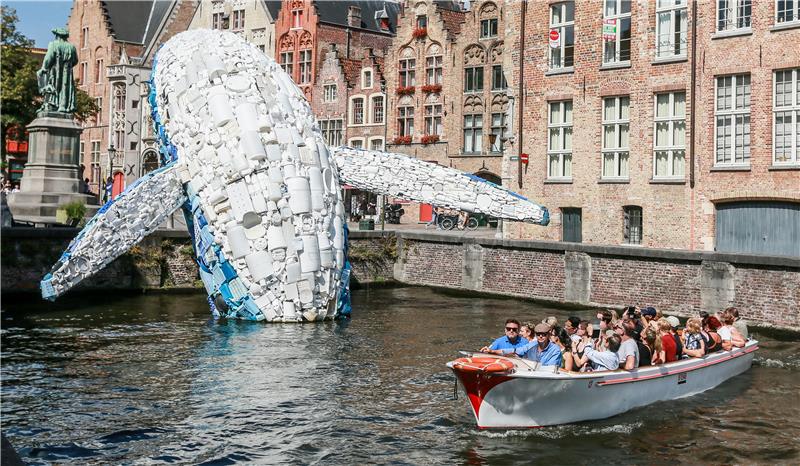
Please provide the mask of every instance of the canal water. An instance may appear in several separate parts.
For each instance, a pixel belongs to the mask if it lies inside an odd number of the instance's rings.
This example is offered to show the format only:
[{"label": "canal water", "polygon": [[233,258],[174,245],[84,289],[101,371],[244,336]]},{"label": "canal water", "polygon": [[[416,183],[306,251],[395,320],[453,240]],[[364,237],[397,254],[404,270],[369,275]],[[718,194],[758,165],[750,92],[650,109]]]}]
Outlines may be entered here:
[{"label": "canal water", "polygon": [[204,295],[92,296],[92,304],[81,303],[87,296],[70,297],[53,305],[30,299],[6,298],[2,304],[2,430],[25,460],[33,464],[187,463],[196,464],[450,464],[769,463],[800,464],[800,345],[796,335],[754,332],[762,344],[752,369],[717,388],[695,397],[651,405],[610,419],[542,429],[493,432],[477,431],[463,394],[453,400],[454,377],[443,364],[457,355],[457,350],[478,348],[500,334],[507,315],[531,321],[555,314],[562,322],[569,314],[591,317],[592,311],[549,308],[522,300],[465,297],[425,288],[357,290],[354,294],[354,317],[351,321],[301,325],[273,325],[211,321]]}]

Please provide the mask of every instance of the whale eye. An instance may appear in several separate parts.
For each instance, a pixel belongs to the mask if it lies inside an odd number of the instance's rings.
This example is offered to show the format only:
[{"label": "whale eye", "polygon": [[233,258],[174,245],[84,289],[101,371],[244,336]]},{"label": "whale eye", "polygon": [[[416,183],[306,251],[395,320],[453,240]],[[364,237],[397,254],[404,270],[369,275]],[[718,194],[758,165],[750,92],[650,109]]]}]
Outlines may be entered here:
[{"label": "whale eye", "polygon": [[251,211],[244,214],[242,222],[243,227],[247,229],[261,224],[261,217],[256,213]]}]

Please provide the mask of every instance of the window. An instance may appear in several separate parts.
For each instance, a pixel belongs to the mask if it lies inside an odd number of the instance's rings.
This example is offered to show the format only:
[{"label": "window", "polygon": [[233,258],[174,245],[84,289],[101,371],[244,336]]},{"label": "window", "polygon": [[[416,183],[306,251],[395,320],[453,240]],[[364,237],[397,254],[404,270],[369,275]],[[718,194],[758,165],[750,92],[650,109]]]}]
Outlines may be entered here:
[{"label": "window", "polygon": [[379,138],[375,138],[377,139],[371,139],[369,149],[375,151],[379,151],[383,150],[383,139]]},{"label": "window", "polygon": [[466,67],[465,71],[464,92],[477,92],[483,90],[483,67]]},{"label": "window", "polygon": [[502,69],[502,65],[493,65],[492,70],[492,91],[499,91],[507,89],[507,83]]},{"label": "window", "polygon": [[800,0],[776,0],[776,23],[795,22],[800,21]]},{"label": "window", "polygon": [[362,71],[362,88],[372,88],[373,84],[372,75],[372,70],[370,69],[366,69]]},{"label": "window", "polygon": [[659,178],[664,177],[683,178],[685,173],[685,92],[674,92],[655,95],[654,140],[654,177]]},{"label": "window", "polygon": [[718,77],[716,81],[716,104],[715,108],[716,128],[715,138],[716,142],[715,155],[716,165],[744,165],[749,164],[750,156],[750,99],[751,95],[750,76],[745,74],[732,76]]},{"label": "window", "polygon": [[302,23],[303,11],[301,10],[293,10],[292,13],[292,28],[302,28]]},{"label": "window", "polygon": [[426,85],[442,84],[443,75],[442,70],[443,57],[441,55],[426,57]]},{"label": "window", "polygon": [[562,241],[569,242],[582,242],[582,208],[562,208]]},{"label": "window", "polygon": [[377,124],[384,124],[384,96],[373,96],[372,99],[372,123]]},{"label": "window", "polygon": [[425,135],[434,135],[441,136],[443,132],[442,129],[442,104],[433,104],[431,105],[425,105],[424,109],[425,119]]},{"label": "window", "polygon": [[353,98],[351,102],[352,102],[351,124],[364,124],[364,98],[358,97],[360,98]]},{"label": "window", "polygon": [[656,23],[657,27],[656,38],[656,58],[664,58],[676,56],[685,56],[687,52],[687,2],[684,0],[658,0],[656,10]]},{"label": "window", "polygon": [[85,48],[88,46],[89,32],[89,28],[87,27],[83,27],[81,31],[81,48]]},{"label": "window", "polygon": [[241,9],[239,10],[235,10],[232,12],[233,16],[233,25],[232,30],[238,31],[244,29],[245,25],[245,10]]},{"label": "window", "polygon": [[631,0],[604,0],[603,35],[604,49],[603,64],[629,62],[631,53]]},{"label": "window", "polygon": [[487,38],[492,38],[497,36],[498,32],[498,19],[496,18],[481,20],[480,39]]},{"label": "window", "polygon": [[337,84],[327,84],[323,86],[323,97],[325,102],[334,102],[337,98]]},{"label": "window", "polygon": [[415,86],[415,59],[403,59],[399,61],[399,85],[403,87],[410,87]]},{"label": "window", "polygon": [[407,136],[413,136],[414,130],[414,108],[415,107],[411,106],[398,107],[398,136],[404,137]]},{"label": "window", "polygon": [[342,127],[344,122],[340,119],[336,120],[320,120],[319,123],[323,138],[329,146],[334,147],[342,145],[343,134]]},{"label": "window", "polygon": [[92,141],[91,142],[91,150],[90,155],[92,164],[96,164],[100,162],[100,141],[96,140]]},{"label": "window", "polygon": [[628,166],[629,146],[628,138],[629,132],[629,97],[612,97],[603,99],[603,143],[602,152],[603,156],[602,173],[602,178],[627,178],[629,174]]},{"label": "window", "polygon": [[103,59],[97,59],[96,61],[95,78],[95,83],[100,83],[102,82],[103,72],[102,74],[103,69],[103,65],[104,63]]},{"label": "window", "polygon": [[114,133],[114,138],[113,143],[114,147],[118,149],[120,152],[124,151],[124,144],[125,140],[124,136],[125,136],[124,130],[116,130]]},{"label": "window", "polygon": [[427,27],[427,16],[423,15],[418,15],[416,18],[416,28],[421,29],[426,29]]},{"label": "window", "polygon": [[349,144],[350,147],[357,149],[363,149],[364,147],[364,140],[362,139],[352,139]]},{"label": "window", "polygon": [[95,120],[98,125],[102,124],[103,104],[103,98],[101,97],[95,97],[95,102],[99,110],[98,111],[95,115]]},{"label": "window", "polygon": [[84,141],[80,141],[79,146],[79,163],[83,165],[83,162],[85,154],[85,143]]},{"label": "window", "polygon": [[774,133],[774,164],[792,164],[797,165],[800,161],[800,68],[784,70],[774,72],[774,117],[773,121]]},{"label": "window", "polygon": [[491,116],[491,134],[495,135],[495,142],[491,146],[491,152],[497,153],[502,152],[504,148],[504,144],[502,140],[504,134],[506,123],[506,113],[493,113]]},{"label": "window", "polygon": [[570,1],[551,5],[550,10],[550,29],[559,31],[560,41],[558,47],[550,48],[550,69],[560,69],[574,66],[574,2]]},{"label": "window", "polygon": [[638,206],[623,206],[624,224],[624,229],[623,233],[624,243],[629,244],[641,244],[642,240],[642,208]]},{"label": "window", "polygon": [[284,71],[291,76],[293,76],[293,52],[280,52],[280,64]]},{"label": "window", "polygon": [[312,52],[309,48],[309,50],[301,50],[299,53],[300,62],[299,60],[300,84],[307,84],[311,82],[312,78],[312,62],[311,60]]},{"label": "window", "polygon": [[82,85],[86,85],[87,84],[87,80],[88,66],[87,62],[82,62],[80,68],[80,73],[79,77],[81,86]]},{"label": "window", "polygon": [[465,115],[463,131],[464,135],[464,153],[480,153],[483,147],[482,138],[482,115],[478,114],[472,115]]},{"label": "window", "polygon": [[213,13],[212,16],[212,29],[224,29],[224,13],[220,12],[221,13]]},{"label": "window", "polygon": [[717,31],[725,31],[743,28],[750,28],[751,24],[751,0],[718,0],[717,5]]},{"label": "window", "polygon": [[555,179],[563,178],[568,180],[572,177],[571,172],[572,152],[571,143],[573,127],[572,106],[572,101],[549,102],[548,137],[548,178]]}]

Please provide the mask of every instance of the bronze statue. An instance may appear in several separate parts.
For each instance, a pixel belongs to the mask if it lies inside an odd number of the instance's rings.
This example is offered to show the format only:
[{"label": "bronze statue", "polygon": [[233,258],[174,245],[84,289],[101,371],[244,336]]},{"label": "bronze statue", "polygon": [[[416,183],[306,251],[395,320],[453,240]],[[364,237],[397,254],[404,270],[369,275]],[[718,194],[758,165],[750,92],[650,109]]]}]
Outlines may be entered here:
[{"label": "bronze statue", "polygon": [[78,62],[77,49],[66,40],[70,35],[64,27],[53,29],[55,39],[49,43],[47,52],[41,69],[37,71],[37,75],[39,90],[44,98],[40,112],[56,112],[68,114],[74,113],[76,108],[76,94],[73,79],[73,68]]}]

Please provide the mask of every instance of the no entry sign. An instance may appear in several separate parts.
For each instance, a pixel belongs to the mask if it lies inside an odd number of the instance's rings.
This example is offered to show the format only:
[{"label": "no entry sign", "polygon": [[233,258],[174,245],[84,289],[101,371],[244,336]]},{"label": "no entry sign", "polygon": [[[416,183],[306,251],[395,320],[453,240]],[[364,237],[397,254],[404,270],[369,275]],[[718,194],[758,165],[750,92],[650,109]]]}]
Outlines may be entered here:
[{"label": "no entry sign", "polygon": [[527,165],[529,161],[529,154],[525,153],[522,153],[520,156],[520,160],[523,164]]},{"label": "no entry sign", "polygon": [[558,30],[556,29],[551,29],[549,32],[549,41],[551,48],[555,48],[559,47],[560,43],[560,34]]}]

